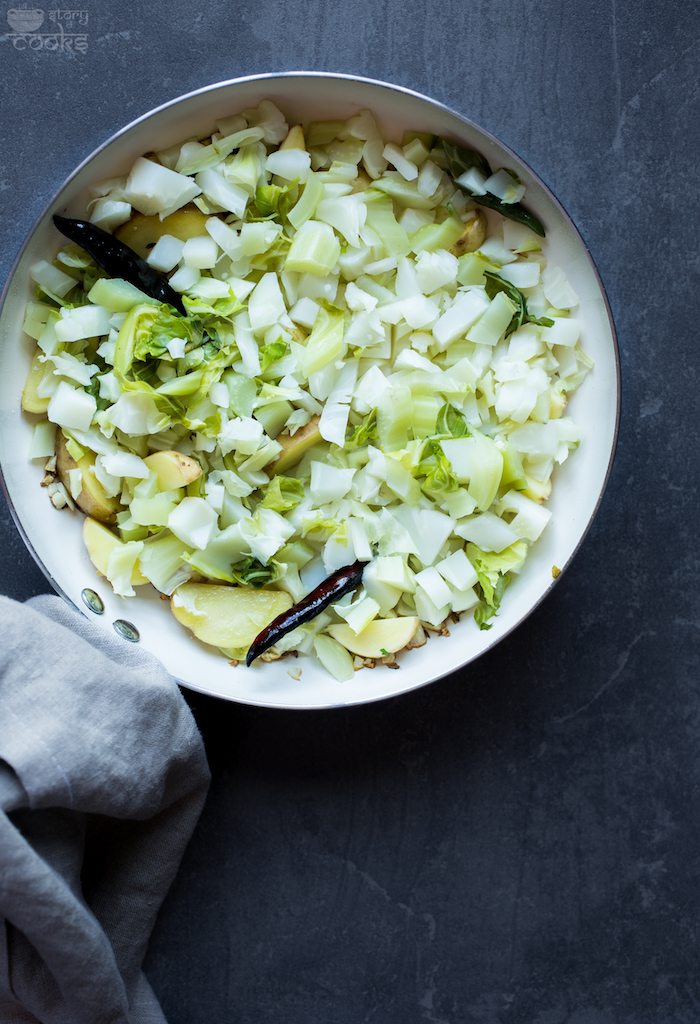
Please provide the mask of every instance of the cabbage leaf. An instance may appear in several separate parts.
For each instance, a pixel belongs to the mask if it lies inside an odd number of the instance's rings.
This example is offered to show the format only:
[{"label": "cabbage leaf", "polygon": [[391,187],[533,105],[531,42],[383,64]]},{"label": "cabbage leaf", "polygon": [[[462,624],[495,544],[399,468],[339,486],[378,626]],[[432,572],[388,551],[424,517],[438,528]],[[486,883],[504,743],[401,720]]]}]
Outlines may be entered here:
[{"label": "cabbage leaf", "polygon": [[279,475],[275,475],[266,489],[261,505],[280,513],[284,513],[298,506],[304,500],[304,483],[300,480]]},{"label": "cabbage leaf", "polygon": [[491,629],[492,624],[489,620],[498,613],[503,593],[510,579],[510,572],[519,569],[524,562],[527,552],[527,546],[524,541],[519,541],[499,553],[487,552],[472,543],[467,544],[466,553],[477,574],[482,597],[474,612],[474,618],[481,630]]},{"label": "cabbage leaf", "polygon": [[231,566],[231,574],[236,582],[242,586],[252,586],[257,589],[279,578],[279,570],[275,564],[265,565],[254,557],[247,557]]}]

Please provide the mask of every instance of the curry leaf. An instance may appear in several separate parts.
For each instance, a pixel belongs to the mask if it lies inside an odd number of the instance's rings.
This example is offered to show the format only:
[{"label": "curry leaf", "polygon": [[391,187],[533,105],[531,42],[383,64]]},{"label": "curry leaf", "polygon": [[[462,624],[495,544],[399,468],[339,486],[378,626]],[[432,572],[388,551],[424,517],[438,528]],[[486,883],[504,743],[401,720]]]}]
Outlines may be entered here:
[{"label": "curry leaf", "polygon": [[527,302],[523,293],[512,284],[506,281],[498,275],[485,270],[486,283],[485,288],[487,296],[492,300],[498,292],[503,292],[516,304],[517,310],[504,334],[507,337],[525,323],[531,323],[539,326],[550,327],[554,324],[552,319],[546,317],[536,318],[530,316],[527,307]]},{"label": "curry leaf", "polygon": [[[459,186],[468,192],[473,200],[478,204],[497,211],[505,217],[524,225],[532,230],[541,237],[545,237],[545,231],[540,221],[531,213],[519,203],[504,203],[497,197],[490,194],[480,195],[473,195],[467,187]],[[448,168],[452,177],[456,179],[468,170],[474,168],[487,178],[491,176],[491,169],[485,158],[476,151],[457,146],[442,139],[441,144],[447,158]]]}]

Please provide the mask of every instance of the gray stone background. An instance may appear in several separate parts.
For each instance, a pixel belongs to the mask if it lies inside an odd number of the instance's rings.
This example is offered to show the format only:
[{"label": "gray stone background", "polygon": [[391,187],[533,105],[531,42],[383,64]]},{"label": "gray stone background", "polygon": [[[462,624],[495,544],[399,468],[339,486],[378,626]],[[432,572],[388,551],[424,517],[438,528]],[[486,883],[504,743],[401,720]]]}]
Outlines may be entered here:
[{"label": "gray stone background", "polygon": [[[125,122],[192,88],[244,74],[295,69],[356,73],[404,85],[445,102],[500,137],[537,171],[570,213],[592,252],[607,290],[620,339],[623,391],[621,432],[614,469],[600,512],[577,558],[551,596],[517,632],[469,669],[418,692],[369,707],[314,713],[273,712],[188,696],[207,743],[214,779],[207,806],[153,936],[145,968],[172,1024],[696,1024],[700,1020],[698,806],[700,766],[698,568],[698,238],[700,7],[677,0],[344,0],[142,3],[86,0],[88,45],[84,55],[20,51],[0,36],[0,175],[2,279],[35,218],[72,168]],[[0,591],[20,599],[48,589],[1,505]]]}]

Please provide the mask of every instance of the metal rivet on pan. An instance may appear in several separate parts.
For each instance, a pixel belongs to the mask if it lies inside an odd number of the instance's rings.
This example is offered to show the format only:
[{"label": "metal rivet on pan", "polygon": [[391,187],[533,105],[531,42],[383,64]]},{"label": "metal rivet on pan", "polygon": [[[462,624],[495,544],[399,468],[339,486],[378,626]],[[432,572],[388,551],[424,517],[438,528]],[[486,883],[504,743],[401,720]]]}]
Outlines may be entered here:
[{"label": "metal rivet on pan", "polygon": [[134,625],[123,619],[114,620],[113,626],[116,632],[124,639],[134,643],[139,641],[140,637],[139,631]]},{"label": "metal rivet on pan", "polygon": [[96,614],[100,615],[104,613],[104,605],[98,594],[89,588],[84,588],[81,593],[82,600],[89,610]]}]

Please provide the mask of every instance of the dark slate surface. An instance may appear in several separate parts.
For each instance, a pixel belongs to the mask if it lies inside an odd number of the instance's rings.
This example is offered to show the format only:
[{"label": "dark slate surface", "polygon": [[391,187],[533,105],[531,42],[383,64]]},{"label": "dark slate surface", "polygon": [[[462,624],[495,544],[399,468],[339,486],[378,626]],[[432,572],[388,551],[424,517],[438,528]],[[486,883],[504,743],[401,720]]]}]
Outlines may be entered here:
[{"label": "dark slate surface", "polygon": [[[172,1024],[668,1024],[700,1021],[698,803],[700,745],[697,490],[698,156],[700,8],[677,0],[402,1],[318,0],[191,4],[148,2],[89,6],[88,47],[85,55],[18,51],[2,37],[1,276],[48,197],[80,159],[128,120],[191,88],[240,74],[293,69],[342,71],[397,82],[449,103],[503,139],[538,172],[570,212],[593,254],[606,286],[619,333],[623,384],[623,413],[617,458],[601,511],[579,555],[554,592],[523,627],[471,669],[416,693],[377,705],[322,713],[277,713],[189,696],[207,743],[214,775],[210,798],[154,935],[145,966]],[[2,508],[1,591],[21,599],[48,588]]]}]

